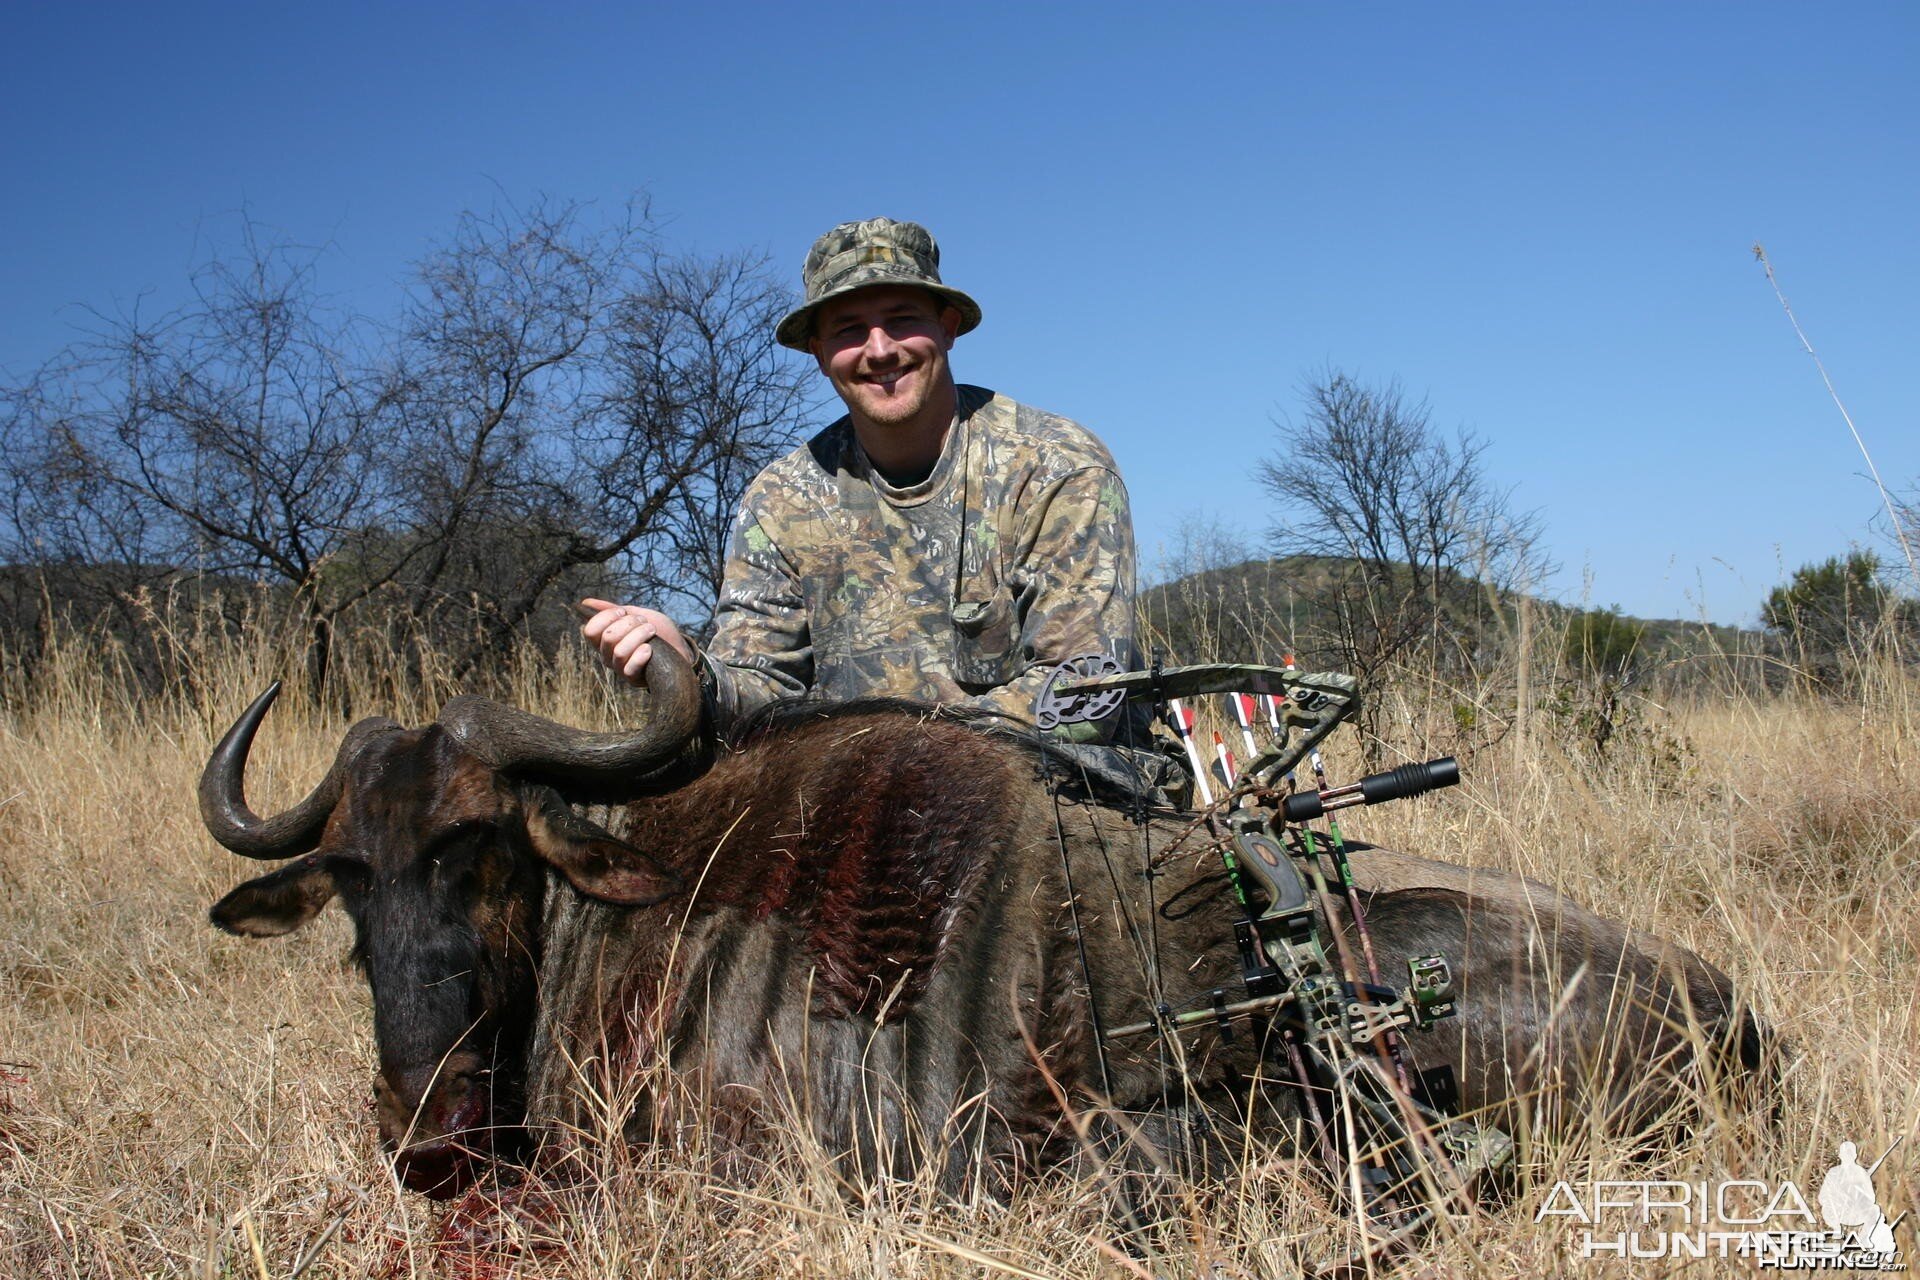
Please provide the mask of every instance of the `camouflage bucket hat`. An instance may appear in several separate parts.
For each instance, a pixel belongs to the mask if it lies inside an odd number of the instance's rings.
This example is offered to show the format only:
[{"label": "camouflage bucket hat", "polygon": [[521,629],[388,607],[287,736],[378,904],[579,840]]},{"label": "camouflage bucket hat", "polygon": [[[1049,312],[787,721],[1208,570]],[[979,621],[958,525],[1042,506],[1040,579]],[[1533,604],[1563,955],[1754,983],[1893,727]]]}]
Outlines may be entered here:
[{"label": "camouflage bucket hat", "polygon": [[931,234],[917,223],[878,218],[839,224],[813,243],[803,269],[805,303],[785,316],[776,327],[775,338],[783,346],[806,352],[816,309],[830,299],[873,285],[905,285],[927,289],[961,312],[960,334],[976,328],[982,317],[980,306],[969,296],[940,282],[938,246]]}]

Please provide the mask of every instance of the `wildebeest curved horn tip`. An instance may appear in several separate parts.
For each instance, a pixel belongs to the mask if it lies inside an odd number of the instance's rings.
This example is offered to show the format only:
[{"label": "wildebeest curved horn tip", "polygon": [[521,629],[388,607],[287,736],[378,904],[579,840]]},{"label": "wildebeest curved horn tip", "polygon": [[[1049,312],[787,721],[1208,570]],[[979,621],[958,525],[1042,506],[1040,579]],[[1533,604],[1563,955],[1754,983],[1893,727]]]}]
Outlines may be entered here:
[{"label": "wildebeest curved horn tip", "polygon": [[[214,748],[199,780],[198,798],[202,821],[215,841],[235,854],[262,860],[279,860],[309,851],[317,841],[322,826],[338,799],[342,788],[344,743],[326,777],[305,799],[284,812],[263,820],[250,809],[244,795],[244,772],[250,748],[260,726],[282,689],[282,682],[276,680],[243,711]],[[349,734],[348,743],[363,739],[363,735]]]}]

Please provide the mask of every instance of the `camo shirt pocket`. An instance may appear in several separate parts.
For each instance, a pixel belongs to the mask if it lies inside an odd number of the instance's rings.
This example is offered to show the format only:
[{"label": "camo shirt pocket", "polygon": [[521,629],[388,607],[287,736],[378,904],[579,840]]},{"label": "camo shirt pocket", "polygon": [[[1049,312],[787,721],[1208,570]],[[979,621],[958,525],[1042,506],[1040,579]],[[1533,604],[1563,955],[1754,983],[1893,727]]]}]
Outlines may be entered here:
[{"label": "camo shirt pocket", "polygon": [[972,693],[1010,683],[1021,671],[1018,621],[1012,592],[1003,585],[996,587],[989,598],[982,601],[956,601],[951,605],[952,639],[951,662],[955,680]]}]

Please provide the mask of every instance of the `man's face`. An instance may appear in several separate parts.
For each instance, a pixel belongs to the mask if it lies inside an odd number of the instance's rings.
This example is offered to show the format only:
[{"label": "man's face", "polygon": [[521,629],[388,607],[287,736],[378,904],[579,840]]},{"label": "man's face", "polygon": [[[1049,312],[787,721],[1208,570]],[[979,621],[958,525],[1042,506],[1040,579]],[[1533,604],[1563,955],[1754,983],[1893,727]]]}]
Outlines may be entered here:
[{"label": "man's face", "polygon": [[827,302],[817,311],[810,349],[852,414],[881,426],[912,424],[932,410],[944,417],[952,414],[950,405],[941,414],[941,399],[951,385],[946,356],[955,338],[961,319],[958,309],[941,305],[932,293],[909,286],[876,285]]}]

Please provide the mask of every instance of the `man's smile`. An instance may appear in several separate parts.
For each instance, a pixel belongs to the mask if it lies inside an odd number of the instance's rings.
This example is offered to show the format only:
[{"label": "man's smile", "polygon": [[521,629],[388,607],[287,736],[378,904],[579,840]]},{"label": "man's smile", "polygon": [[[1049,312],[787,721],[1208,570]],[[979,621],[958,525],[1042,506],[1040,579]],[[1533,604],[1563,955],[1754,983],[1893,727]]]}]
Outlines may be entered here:
[{"label": "man's smile", "polygon": [[913,369],[901,369],[897,368],[865,375],[863,381],[870,385],[889,391],[901,380],[912,373]]}]

